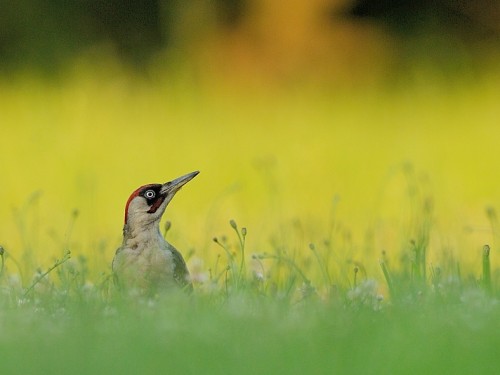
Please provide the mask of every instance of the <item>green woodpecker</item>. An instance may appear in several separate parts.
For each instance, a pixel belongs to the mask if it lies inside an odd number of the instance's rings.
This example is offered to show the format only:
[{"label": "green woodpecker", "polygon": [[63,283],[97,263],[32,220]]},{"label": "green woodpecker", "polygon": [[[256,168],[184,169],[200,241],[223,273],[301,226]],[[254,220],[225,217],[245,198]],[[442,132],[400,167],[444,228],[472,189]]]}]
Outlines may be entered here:
[{"label": "green woodpecker", "polygon": [[125,221],[123,229],[123,241],[121,247],[117,249],[112,265],[115,280],[120,288],[130,291],[135,291],[142,294],[153,294],[176,287],[184,288],[191,291],[192,287],[187,266],[180,252],[164,239],[159,230],[159,224],[162,216],[167,206],[174,196],[183,186],[197,175],[200,171],[196,171],[163,184],[150,184],[142,186],[134,191],[128,199],[125,208]]}]

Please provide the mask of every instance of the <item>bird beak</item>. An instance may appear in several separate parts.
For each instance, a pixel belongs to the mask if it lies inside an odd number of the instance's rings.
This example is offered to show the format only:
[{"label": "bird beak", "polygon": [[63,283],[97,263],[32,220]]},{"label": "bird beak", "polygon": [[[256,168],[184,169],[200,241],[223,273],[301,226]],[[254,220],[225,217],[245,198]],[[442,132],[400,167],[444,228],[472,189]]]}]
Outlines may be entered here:
[{"label": "bird beak", "polygon": [[184,185],[192,179],[197,175],[199,174],[199,171],[195,171],[193,172],[185,175],[164,184],[162,186],[160,193],[165,195],[170,194],[174,194]]}]

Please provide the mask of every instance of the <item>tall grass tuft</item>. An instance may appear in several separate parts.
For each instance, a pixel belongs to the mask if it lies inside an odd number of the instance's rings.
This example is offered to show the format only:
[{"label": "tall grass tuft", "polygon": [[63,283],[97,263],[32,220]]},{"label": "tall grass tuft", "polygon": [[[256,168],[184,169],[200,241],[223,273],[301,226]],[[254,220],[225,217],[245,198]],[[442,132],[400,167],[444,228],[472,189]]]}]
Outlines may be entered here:
[{"label": "tall grass tuft", "polygon": [[[230,226],[236,234],[238,239],[238,242],[236,247],[238,251],[233,251],[233,246],[229,244],[226,236],[216,237],[213,238],[213,242],[223,249],[227,260],[227,265],[225,269],[215,277],[214,282],[217,282],[221,276],[224,276],[224,283],[227,294],[231,283],[232,290],[237,290],[245,287],[248,283],[246,272],[246,265],[245,250],[247,230],[244,226],[240,230],[235,220],[231,219],[229,222]],[[214,269],[216,273],[219,260],[218,256]]]},{"label": "tall grass tuft", "polygon": [[4,254],[5,256],[5,251],[3,247],[1,245],[0,248],[0,259],[1,263],[0,268],[0,279],[3,275],[5,265]]},{"label": "tall grass tuft", "polygon": [[490,249],[489,245],[484,245],[483,247],[482,258],[482,284],[486,292],[490,293],[492,292],[491,275],[490,253]]},{"label": "tall grass tuft", "polygon": [[389,293],[392,298],[396,298],[396,292],[395,287],[393,283],[392,277],[389,271],[387,264],[386,255],[385,251],[382,251],[382,256],[379,262],[387,285]]},{"label": "tall grass tuft", "polygon": [[39,273],[39,274],[35,276],[35,278],[30,286],[26,288],[26,289],[23,294],[24,299],[25,298],[29,296],[29,295],[39,283],[58,267],[60,266],[66,262],[71,258],[71,254],[70,250],[67,250],[64,254],[62,258],[56,260],[54,264],[48,268],[45,272]]}]

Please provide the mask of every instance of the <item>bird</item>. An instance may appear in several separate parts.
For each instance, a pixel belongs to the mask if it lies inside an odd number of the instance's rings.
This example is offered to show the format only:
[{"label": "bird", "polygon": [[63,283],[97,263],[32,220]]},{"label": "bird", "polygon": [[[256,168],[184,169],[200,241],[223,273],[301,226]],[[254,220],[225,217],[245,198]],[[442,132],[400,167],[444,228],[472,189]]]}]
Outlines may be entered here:
[{"label": "bird", "polygon": [[160,232],[159,223],[166,208],[176,193],[188,182],[198,175],[200,171],[195,171],[163,184],[155,183],[141,186],[132,193],[126,202],[122,244],[116,251],[112,263],[112,269],[115,282],[119,289],[141,294],[154,295],[163,291],[179,288],[191,291],[193,287],[190,280],[190,276],[184,259],[180,252],[172,245],[166,241]]}]

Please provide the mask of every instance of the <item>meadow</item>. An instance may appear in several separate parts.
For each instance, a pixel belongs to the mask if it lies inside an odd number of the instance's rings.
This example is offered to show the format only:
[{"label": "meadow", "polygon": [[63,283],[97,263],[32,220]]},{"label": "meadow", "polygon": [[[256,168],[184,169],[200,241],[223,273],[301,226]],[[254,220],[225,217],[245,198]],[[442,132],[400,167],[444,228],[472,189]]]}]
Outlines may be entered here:
[{"label": "meadow", "polygon": [[[101,69],[83,64],[57,81],[26,75],[0,82],[0,166],[1,170],[0,241],[2,248],[0,275],[0,368],[3,373],[258,373],[496,373],[500,340],[498,220],[500,181],[495,173],[498,165],[499,73],[451,80],[425,72],[404,83],[366,88],[295,85],[266,87],[233,85],[155,70],[144,78],[114,66]],[[153,299],[123,299],[115,293],[111,278],[111,260],[121,240],[124,206],[129,193],[142,184],[167,181],[196,169],[202,172],[171,201],[163,225],[167,239],[184,254],[195,283],[195,294],[172,293]]]}]

